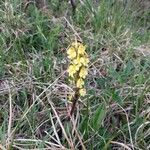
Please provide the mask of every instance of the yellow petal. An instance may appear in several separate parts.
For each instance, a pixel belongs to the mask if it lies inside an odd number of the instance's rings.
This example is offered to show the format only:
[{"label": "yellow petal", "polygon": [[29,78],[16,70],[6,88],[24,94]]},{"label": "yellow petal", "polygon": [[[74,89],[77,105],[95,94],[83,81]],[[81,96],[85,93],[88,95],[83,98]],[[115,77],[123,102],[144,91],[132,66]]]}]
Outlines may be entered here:
[{"label": "yellow petal", "polygon": [[78,88],[83,88],[81,87],[85,84],[84,83],[83,79],[79,78],[81,79],[78,79],[76,85]]},{"label": "yellow petal", "polygon": [[68,71],[70,77],[74,77],[72,76],[76,73],[76,69],[77,69],[75,65],[71,65],[69,66],[67,71]]},{"label": "yellow petal", "polygon": [[72,59],[76,57],[76,51],[74,47],[70,47],[67,51],[68,57],[70,59]]},{"label": "yellow petal", "polygon": [[76,52],[74,47],[70,47],[67,51],[67,54],[70,55],[71,53]]},{"label": "yellow petal", "polygon": [[80,65],[76,65],[76,71],[79,71],[80,67]]},{"label": "yellow petal", "polygon": [[83,88],[79,90],[79,93],[81,96],[85,96],[86,94],[86,89]]},{"label": "yellow petal", "polygon": [[86,47],[82,44],[81,44],[78,49],[78,54],[82,54],[82,56],[85,52]]},{"label": "yellow petal", "polygon": [[88,58],[84,56],[85,57],[81,57],[80,60],[80,61],[84,66],[88,66],[89,60]]},{"label": "yellow petal", "polygon": [[80,71],[79,75],[81,78],[85,78],[86,77],[88,73],[87,68],[83,67],[82,67]]},{"label": "yellow petal", "polygon": [[77,58],[73,60],[73,63],[80,67],[82,66],[81,59],[82,58],[78,57]]}]

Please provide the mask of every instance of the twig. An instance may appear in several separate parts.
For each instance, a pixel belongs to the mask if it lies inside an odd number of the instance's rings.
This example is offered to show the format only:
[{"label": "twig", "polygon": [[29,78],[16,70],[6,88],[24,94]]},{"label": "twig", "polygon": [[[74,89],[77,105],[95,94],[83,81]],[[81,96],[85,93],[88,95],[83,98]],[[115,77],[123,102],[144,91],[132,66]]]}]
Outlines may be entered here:
[{"label": "twig", "polygon": [[111,141],[112,144],[115,144],[120,146],[128,150],[130,150],[132,149],[123,143],[118,142],[114,141]]},{"label": "twig", "polygon": [[8,133],[7,144],[7,149],[10,149],[10,144],[12,139],[11,138],[12,133],[11,135],[12,120],[13,115],[12,112],[12,97],[10,89],[11,88],[7,86],[9,91],[9,120],[8,127],[8,131],[7,135]]},{"label": "twig", "polygon": [[73,112],[74,112],[77,101],[79,98],[79,89],[77,88],[74,96],[72,100],[73,101],[70,113],[70,116],[72,116]]}]

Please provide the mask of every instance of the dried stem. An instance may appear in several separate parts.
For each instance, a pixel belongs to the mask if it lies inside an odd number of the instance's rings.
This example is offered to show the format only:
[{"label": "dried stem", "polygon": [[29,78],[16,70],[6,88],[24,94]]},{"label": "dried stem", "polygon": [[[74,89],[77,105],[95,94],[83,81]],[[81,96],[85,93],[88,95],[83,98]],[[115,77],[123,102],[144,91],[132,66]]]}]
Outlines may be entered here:
[{"label": "dried stem", "polygon": [[11,130],[12,126],[13,113],[12,104],[12,97],[10,89],[11,88],[7,85],[6,85],[9,91],[9,119],[8,128],[8,132],[7,145],[7,149],[9,150],[11,146],[12,138]]},{"label": "dried stem", "polygon": [[72,100],[73,101],[70,113],[70,115],[71,117],[75,109],[76,104],[79,98],[79,88],[77,88],[75,92],[75,94]]}]

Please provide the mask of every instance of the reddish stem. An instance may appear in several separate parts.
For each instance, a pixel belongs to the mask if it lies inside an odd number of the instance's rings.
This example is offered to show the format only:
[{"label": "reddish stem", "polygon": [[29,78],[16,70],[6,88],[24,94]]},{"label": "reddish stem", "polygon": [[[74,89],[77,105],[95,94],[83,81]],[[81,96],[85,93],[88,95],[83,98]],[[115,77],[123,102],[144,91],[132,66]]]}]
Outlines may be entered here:
[{"label": "reddish stem", "polygon": [[77,88],[74,96],[72,100],[73,101],[70,113],[70,116],[72,116],[73,112],[74,112],[77,101],[79,98],[79,89]]}]

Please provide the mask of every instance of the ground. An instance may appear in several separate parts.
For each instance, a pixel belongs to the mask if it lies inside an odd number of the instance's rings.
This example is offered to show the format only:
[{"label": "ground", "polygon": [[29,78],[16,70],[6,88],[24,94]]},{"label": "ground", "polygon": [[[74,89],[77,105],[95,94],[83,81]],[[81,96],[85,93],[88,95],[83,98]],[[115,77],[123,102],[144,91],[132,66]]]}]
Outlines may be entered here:
[{"label": "ground", "polygon": [[[74,150],[78,149],[97,150],[146,150],[150,149],[150,17],[150,6],[149,1],[121,0],[78,0],[75,4],[77,9],[72,9],[71,1],[50,0],[42,4],[18,0],[2,0],[0,3],[0,19],[1,23],[0,28],[0,126],[0,149],[15,150],[29,149]],[[69,63],[67,56],[67,50],[70,44],[76,40],[76,39],[85,45],[90,62],[88,68],[88,75],[86,79],[85,85],[87,93],[85,97],[80,97],[77,102],[75,109],[71,118],[68,118],[72,103],[67,96],[76,88],[69,81],[67,70]]]}]

